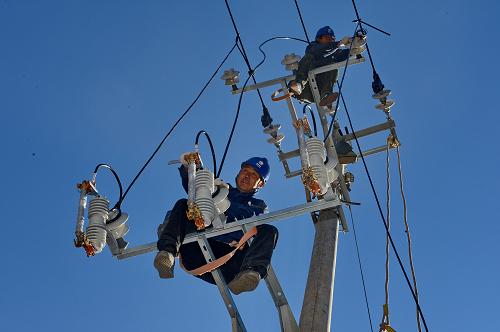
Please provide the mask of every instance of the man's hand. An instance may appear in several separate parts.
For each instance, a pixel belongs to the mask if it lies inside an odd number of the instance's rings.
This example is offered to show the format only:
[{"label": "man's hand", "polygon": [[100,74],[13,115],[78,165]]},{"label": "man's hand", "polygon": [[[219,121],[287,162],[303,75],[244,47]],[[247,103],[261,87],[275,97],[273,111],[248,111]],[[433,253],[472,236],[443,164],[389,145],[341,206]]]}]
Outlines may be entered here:
[{"label": "man's hand", "polygon": [[340,44],[346,46],[350,44],[352,40],[352,38],[350,37],[346,37],[348,36],[345,37],[340,40]]},{"label": "man's hand", "polygon": [[182,154],[181,155],[179,159],[180,161],[184,166],[188,166],[190,162],[194,160],[198,168],[200,167],[202,163],[200,155],[196,152],[192,151],[190,152],[186,152]]},{"label": "man's hand", "polygon": [[301,83],[294,80],[293,80],[289,82],[288,87],[290,91],[291,92],[292,92],[296,95],[300,95],[302,92],[302,85]]}]

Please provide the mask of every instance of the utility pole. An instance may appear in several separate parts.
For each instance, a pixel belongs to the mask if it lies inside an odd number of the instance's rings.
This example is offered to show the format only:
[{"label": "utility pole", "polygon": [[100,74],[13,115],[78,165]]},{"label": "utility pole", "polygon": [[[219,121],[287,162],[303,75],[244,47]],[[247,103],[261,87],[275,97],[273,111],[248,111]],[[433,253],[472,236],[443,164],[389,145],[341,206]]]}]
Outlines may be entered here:
[{"label": "utility pole", "polygon": [[320,211],[319,219],[315,224],[315,236],[306,288],[300,318],[300,331],[320,332],[329,331],[330,329],[333,294],[333,288],[335,272],[339,229],[339,218],[335,208]]}]

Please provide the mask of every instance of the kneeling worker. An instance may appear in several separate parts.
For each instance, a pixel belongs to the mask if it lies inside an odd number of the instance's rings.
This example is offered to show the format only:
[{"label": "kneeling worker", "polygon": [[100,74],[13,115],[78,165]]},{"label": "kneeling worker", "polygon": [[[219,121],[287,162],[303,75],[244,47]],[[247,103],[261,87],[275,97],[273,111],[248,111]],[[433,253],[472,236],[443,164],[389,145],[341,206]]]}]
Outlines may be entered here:
[{"label": "kneeling worker", "polygon": [[[168,211],[157,243],[158,252],[154,261],[154,266],[158,270],[160,278],[173,278],[174,259],[179,253],[182,258],[182,263],[187,270],[192,270],[207,263],[197,242],[182,244],[186,234],[196,232],[196,228],[193,222],[187,218],[187,199],[179,199],[171,211]],[[254,290],[261,279],[266,277],[268,268],[278,235],[278,229],[272,225],[265,224],[257,226],[257,232],[250,246],[244,246],[242,250],[237,250],[232,258],[219,268],[230,290],[235,294]],[[231,204],[225,213],[228,223],[267,212],[267,206],[264,201],[253,197],[262,188],[268,180],[270,172],[270,167],[266,158],[254,157],[242,163],[241,168],[236,178],[236,187],[230,186],[228,197]],[[237,231],[207,239],[216,258],[222,257],[234,249],[231,245],[240,240],[243,235],[242,231]],[[179,168],[184,188],[187,193],[187,167],[184,165]],[[211,272],[196,276],[210,283],[216,284]]]}]

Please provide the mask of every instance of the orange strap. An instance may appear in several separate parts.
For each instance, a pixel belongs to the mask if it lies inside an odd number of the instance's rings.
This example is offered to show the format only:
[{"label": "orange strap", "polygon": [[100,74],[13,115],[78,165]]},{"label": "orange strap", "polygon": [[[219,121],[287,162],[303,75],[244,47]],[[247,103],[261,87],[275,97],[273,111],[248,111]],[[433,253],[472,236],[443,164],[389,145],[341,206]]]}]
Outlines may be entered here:
[{"label": "orange strap", "polygon": [[247,231],[239,241],[235,247],[234,250],[223,256],[215,260],[190,271],[186,269],[182,263],[182,259],[179,255],[180,262],[181,267],[188,273],[192,275],[199,276],[205,273],[210,272],[218,268],[224,264],[232,258],[238,249],[239,249],[252,237],[257,234],[257,227],[253,227],[248,231]]},{"label": "orange strap", "polygon": [[[277,90],[271,95],[271,99],[274,101],[279,101],[289,98],[294,94],[291,92],[285,91],[283,90],[285,89],[281,88]],[[283,95],[279,96],[280,97],[276,96],[281,92],[283,92]]]}]

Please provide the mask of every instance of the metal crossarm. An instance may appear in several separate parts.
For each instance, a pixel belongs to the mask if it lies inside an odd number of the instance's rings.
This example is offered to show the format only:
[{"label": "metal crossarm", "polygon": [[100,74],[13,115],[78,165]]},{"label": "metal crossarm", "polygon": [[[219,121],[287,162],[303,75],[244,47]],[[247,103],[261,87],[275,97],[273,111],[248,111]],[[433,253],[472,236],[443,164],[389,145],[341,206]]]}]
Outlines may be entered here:
[{"label": "metal crossarm", "polygon": [[[336,199],[332,200],[321,200],[313,202],[300,204],[289,208],[283,209],[241,220],[225,224],[223,228],[219,229],[211,229],[204,231],[204,235],[208,238],[240,230],[242,225],[246,225],[249,227],[272,222],[324,209],[341,205],[340,200]],[[123,249],[116,255],[117,259],[124,259],[139,255],[148,253],[157,250],[156,242],[152,242],[147,244],[131,248]],[[188,243],[197,241],[197,234],[187,235],[183,243]]]}]

